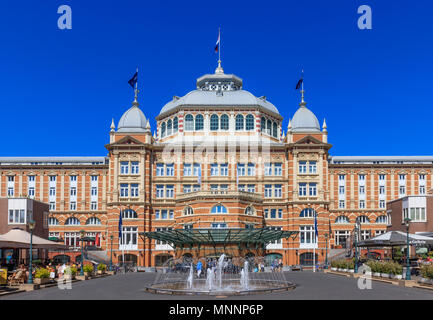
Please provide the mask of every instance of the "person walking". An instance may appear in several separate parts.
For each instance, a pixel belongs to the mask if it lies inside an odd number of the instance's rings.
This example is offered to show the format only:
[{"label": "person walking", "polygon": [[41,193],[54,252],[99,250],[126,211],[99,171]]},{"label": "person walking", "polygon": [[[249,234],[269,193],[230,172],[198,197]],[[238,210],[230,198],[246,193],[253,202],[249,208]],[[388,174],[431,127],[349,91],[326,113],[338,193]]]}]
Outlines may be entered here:
[{"label": "person walking", "polygon": [[203,266],[201,261],[199,260],[196,267],[197,271],[197,275],[199,279],[200,278],[202,271]]}]

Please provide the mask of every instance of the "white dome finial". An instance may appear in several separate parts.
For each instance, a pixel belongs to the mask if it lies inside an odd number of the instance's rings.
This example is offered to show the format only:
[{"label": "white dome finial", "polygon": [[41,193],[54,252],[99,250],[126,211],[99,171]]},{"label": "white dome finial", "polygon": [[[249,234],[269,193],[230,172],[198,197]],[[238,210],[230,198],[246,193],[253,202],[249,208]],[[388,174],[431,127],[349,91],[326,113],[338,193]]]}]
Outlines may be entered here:
[{"label": "white dome finial", "polygon": [[324,132],[327,132],[327,127],[326,120],[325,117],[323,123],[322,128]]}]

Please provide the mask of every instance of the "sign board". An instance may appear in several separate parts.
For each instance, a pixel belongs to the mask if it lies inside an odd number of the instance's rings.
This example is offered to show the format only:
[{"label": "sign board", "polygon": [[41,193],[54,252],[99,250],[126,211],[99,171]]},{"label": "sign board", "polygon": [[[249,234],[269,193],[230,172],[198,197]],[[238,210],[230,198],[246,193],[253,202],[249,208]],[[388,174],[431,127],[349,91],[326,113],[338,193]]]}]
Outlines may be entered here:
[{"label": "sign board", "polygon": [[0,285],[6,285],[7,283],[7,269],[0,269]]}]

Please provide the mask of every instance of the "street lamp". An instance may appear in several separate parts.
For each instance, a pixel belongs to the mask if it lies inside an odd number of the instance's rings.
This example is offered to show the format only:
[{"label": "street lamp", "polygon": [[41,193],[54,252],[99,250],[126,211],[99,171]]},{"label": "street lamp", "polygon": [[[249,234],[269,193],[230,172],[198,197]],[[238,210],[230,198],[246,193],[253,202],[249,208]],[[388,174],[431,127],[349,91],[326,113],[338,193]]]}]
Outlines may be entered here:
[{"label": "street lamp", "polygon": [[29,260],[29,271],[28,284],[33,284],[32,267],[32,256],[33,250],[32,246],[33,236],[33,231],[35,227],[36,223],[35,221],[31,220],[28,222],[28,226],[30,231],[30,241]]},{"label": "street lamp", "polygon": [[80,275],[83,276],[84,274],[84,268],[83,270],[84,265],[84,261],[83,244],[85,235],[85,231],[83,230],[80,231],[81,239],[80,238],[81,242],[81,266]]},{"label": "street lamp", "polygon": [[113,235],[110,235],[111,247],[111,251],[110,262],[110,266],[109,268],[111,272],[112,270],[112,263],[113,247],[113,237],[114,239]]},{"label": "street lamp", "polygon": [[406,226],[407,240],[406,259],[406,280],[411,280],[410,259],[409,261],[409,258],[410,253],[409,236],[409,228],[411,219],[409,218],[405,218],[404,221]]},{"label": "street lamp", "polygon": [[355,255],[354,268],[354,273],[358,273],[358,253],[357,240],[360,227],[360,222],[358,217],[355,223],[354,236]]},{"label": "street lamp", "polygon": [[328,269],[328,233],[325,233],[325,240],[326,244],[325,253],[326,251],[325,260],[325,269]]}]

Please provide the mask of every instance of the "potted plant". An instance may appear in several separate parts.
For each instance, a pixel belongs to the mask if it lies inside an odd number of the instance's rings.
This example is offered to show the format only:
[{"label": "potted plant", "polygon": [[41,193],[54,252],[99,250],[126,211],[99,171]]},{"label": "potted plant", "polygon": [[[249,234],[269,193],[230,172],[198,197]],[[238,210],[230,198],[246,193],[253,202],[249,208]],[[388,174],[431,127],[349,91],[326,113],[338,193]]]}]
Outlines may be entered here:
[{"label": "potted plant", "polygon": [[402,279],[402,277],[403,267],[399,264],[395,262],[391,262],[393,263],[390,263],[391,267],[390,273],[394,279],[398,279],[398,280]]},{"label": "potted plant", "polygon": [[381,267],[381,277],[384,278],[390,278],[390,274],[391,268],[390,264],[386,262],[382,262],[384,263],[380,263]]},{"label": "potted plant", "polygon": [[75,277],[77,273],[77,268],[75,267],[70,267],[68,266],[64,271],[64,276],[65,280],[71,280],[75,279]]},{"label": "potted plant", "polygon": [[338,262],[336,261],[331,261],[331,270],[333,271],[337,271],[338,267]]},{"label": "potted plant", "polygon": [[429,284],[433,284],[433,265],[423,265],[421,268],[421,273],[422,277],[421,282]]},{"label": "potted plant", "polygon": [[85,276],[90,277],[93,273],[94,269],[92,264],[88,264],[84,265],[83,269]]},{"label": "potted plant", "polygon": [[42,268],[38,268],[35,273],[34,282],[36,284],[40,284],[38,285],[49,283],[50,281],[50,272],[48,269]]},{"label": "potted plant", "polygon": [[99,265],[98,263],[97,269],[97,273],[100,274],[105,274],[107,267],[105,264],[100,263]]}]

